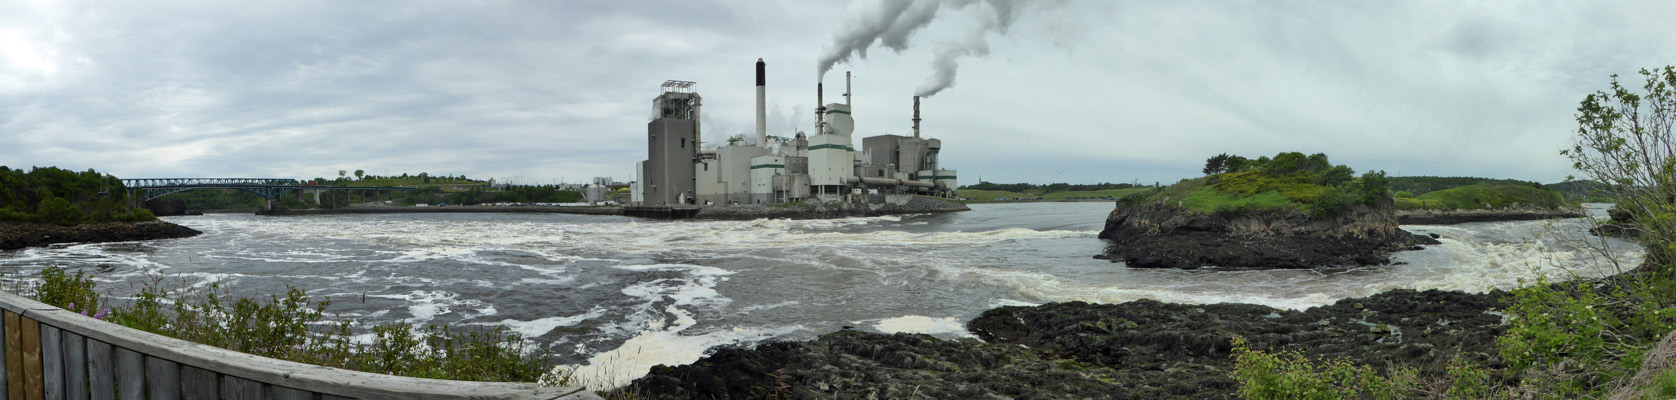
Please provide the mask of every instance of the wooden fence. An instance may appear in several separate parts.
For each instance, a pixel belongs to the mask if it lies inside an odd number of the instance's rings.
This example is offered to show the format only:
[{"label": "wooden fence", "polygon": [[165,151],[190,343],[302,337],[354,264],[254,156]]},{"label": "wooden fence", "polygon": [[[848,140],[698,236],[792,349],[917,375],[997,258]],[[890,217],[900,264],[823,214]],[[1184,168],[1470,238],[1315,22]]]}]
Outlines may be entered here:
[{"label": "wooden fence", "polygon": [[261,357],[158,335],[94,319],[10,293],[0,291],[0,307],[3,311],[4,362],[0,364],[0,400],[71,399],[141,399],[162,400],[230,399],[321,400],[352,399],[598,399],[597,395],[578,387],[541,387],[526,383],[492,383],[410,378],[339,369]]}]

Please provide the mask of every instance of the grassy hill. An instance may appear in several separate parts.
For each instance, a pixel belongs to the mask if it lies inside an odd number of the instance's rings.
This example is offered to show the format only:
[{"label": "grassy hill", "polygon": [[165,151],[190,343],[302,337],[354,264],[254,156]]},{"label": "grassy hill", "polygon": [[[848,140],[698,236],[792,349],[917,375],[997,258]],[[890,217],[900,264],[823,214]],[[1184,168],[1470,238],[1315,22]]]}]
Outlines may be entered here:
[{"label": "grassy hill", "polygon": [[1572,205],[1560,192],[1525,184],[1481,183],[1429,192],[1415,197],[1410,197],[1408,193],[1400,193],[1395,200],[1398,209],[1458,209],[1462,210],[1503,208],[1515,206],[1551,209]]},{"label": "grassy hill", "polygon": [[1135,207],[1154,202],[1177,206],[1193,211],[1208,213],[1237,212],[1282,209],[1292,209],[1319,217],[1333,215],[1352,205],[1376,203],[1387,196],[1388,181],[1383,172],[1370,171],[1357,178],[1350,166],[1332,165],[1325,154],[1306,155],[1296,152],[1287,152],[1271,157],[1248,159],[1237,156],[1220,155],[1207,161],[1206,177],[1184,180],[1176,184],[1123,199],[1124,206]]},{"label": "grassy hill", "polygon": [[958,192],[959,197],[965,198],[971,201],[1000,201],[1000,199],[1010,199],[1033,198],[1038,196],[1030,194],[1010,191],[990,190],[960,189]]},{"label": "grassy hill", "polygon": [[1068,191],[1049,193],[1040,196],[1044,199],[1052,200],[1067,199],[1114,199],[1123,197],[1132,194],[1142,192],[1148,189],[1143,187],[1132,187],[1134,188],[1111,189],[1088,191]]}]

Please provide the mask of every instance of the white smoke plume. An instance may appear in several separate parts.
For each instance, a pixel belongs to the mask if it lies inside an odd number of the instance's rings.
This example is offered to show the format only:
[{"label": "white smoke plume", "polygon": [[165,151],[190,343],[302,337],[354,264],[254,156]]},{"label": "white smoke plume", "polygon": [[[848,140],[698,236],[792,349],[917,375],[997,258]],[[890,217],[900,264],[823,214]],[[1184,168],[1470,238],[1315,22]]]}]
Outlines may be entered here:
[{"label": "white smoke plume", "polygon": [[868,49],[877,44],[900,53],[910,47],[909,40],[913,33],[929,25],[942,10],[963,10],[978,3],[974,10],[975,23],[968,27],[964,41],[939,43],[932,62],[933,74],[916,91],[916,95],[928,97],[954,85],[959,59],[968,56],[984,57],[989,54],[988,35],[994,33],[1004,36],[1019,17],[1029,11],[1051,8],[1063,4],[1065,0],[878,0],[871,4],[854,9],[847,17],[840,31],[834,34],[834,41],[819,60],[818,77],[822,77],[838,63],[847,62],[853,57],[866,58]]}]

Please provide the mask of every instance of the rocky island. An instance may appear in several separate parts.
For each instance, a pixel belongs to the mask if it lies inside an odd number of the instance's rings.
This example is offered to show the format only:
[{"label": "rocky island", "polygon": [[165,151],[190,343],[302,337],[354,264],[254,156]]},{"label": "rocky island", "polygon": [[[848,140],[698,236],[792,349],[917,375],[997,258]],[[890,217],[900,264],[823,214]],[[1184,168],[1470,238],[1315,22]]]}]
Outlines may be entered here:
[{"label": "rocky island", "polygon": [[1332,166],[1324,154],[1305,155],[1295,152],[1252,160],[1226,155],[1211,158],[1205,176],[1119,199],[1099,237],[1110,241],[1106,253],[1095,256],[1139,268],[1310,268],[1332,266],[1389,264],[1391,253],[1439,243],[1433,238],[1398,229],[1395,204],[1383,172],[1368,172],[1357,178],[1347,165]]},{"label": "rocky island", "polygon": [[143,240],[188,237],[202,233],[190,228],[158,220],[151,211],[129,205],[121,181],[115,177],[94,171],[74,172],[54,167],[34,168],[28,171],[0,166],[0,251],[63,243],[82,243]]}]

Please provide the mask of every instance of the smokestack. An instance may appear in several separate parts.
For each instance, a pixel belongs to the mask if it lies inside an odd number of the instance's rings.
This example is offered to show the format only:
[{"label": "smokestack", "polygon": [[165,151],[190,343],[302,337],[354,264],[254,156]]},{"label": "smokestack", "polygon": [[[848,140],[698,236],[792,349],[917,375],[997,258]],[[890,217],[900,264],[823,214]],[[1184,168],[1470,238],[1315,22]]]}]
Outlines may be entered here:
[{"label": "smokestack", "polygon": [[845,104],[851,106],[852,113],[854,109],[852,100],[851,95],[851,75],[850,71],[846,71],[846,91],[844,95],[846,99]]},{"label": "smokestack", "polygon": [[914,96],[913,111],[913,132],[916,139],[920,139],[920,96]]},{"label": "smokestack", "polygon": [[766,121],[765,98],[765,63],[760,57],[756,64],[756,142],[760,148],[768,148],[768,144],[766,141]]},{"label": "smokestack", "polygon": [[[824,112],[825,110],[823,96],[823,82],[817,82],[817,106],[816,110],[817,116],[817,125],[824,121]],[[817,135],[824,132],[817,129]]]}]

